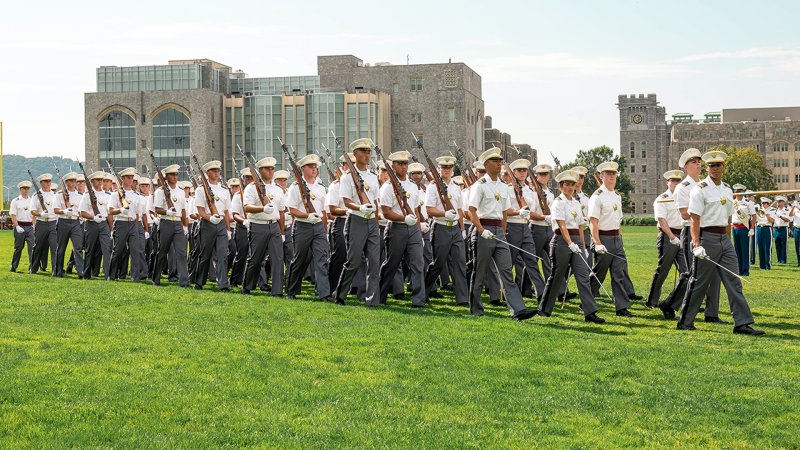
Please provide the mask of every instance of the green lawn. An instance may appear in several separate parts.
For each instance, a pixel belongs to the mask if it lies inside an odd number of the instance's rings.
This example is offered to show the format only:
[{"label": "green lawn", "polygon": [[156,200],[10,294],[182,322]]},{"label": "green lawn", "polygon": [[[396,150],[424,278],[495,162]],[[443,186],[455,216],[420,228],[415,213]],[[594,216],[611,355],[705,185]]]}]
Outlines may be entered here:
[{"label": "green lawn", "polygon": [[[745,290],[759,326],[768,332],[761,338],[733,335],[731,325],[698,323],[698,332],[679,332],[656,311],[635,305],[636,319],[617,318],[608,299],[602,298],[600,315],[609,321],[603,326],[585,324],[574,300],[550,318],[537,317],[521,324],[510,320],[505,309],[487,306],[487,316],[478,319],[443,299],[422,312],[396,300],[380,310],[362,307],[353,299],[344,307],[311,301],[308,296],[295,300],[185,290],[172,286],[158,288],[126,282],[83,281],[7,272],[12,246],[11,233],[1,232],[0,243],[2,299],[0,303],[0,447],[216,447],[220,446],[331,447],[642,447],[751,448],[796,447],[800,444],[800,320],[796,312],[799,273],[792,250],[789,266],[776,266],[770,273],[754,269]],[[639,293],[646,294],[656,259],[654,228],[642,227],[625,229],[633,280]],[[723,320],[731,321],[723,298]]]}]

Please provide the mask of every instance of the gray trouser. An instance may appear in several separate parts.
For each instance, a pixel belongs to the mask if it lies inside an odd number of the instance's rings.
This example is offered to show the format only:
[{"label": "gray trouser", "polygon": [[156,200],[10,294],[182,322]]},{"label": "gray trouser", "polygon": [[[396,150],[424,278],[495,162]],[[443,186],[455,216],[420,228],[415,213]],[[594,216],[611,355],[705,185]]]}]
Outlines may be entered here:
[{"label": "gray trouser", "polygon": [[542,258],[542,270],[544,274],[544,277],[550,277],[551,265],[549,257],[550,242],[553,236],[553,231],[550,226],[532,225],[531,228],[535,249],[535,254],[541,258]]},{"label": "gray trouser", "polygon": [[72,241],[73,252],[77,273],[82,276],[84,270],[83,247],[83,231],[79,220],[75,219],[59,219],[57,223],[57,249],[56,260],[53,261],[53,276],[63,277],[64,273],[64,262],[67,244]]},{"label": "gray trouser", "polygon": [[431,228],[428,231],[428,232],[422,235],[423,243],[423,257],[424,261],[423,268],[423,278],[426,276],[428,268],[433,260],[433,249],[431,244],[432,236],[432,232],[433,220],[429,224]]},{"label": "gray trouser", "polygon": [[680,247],[672,244],[665,233],[659,231],[657,239],[658,263],[654,273],[647,300],[647,304],[653,306],[659,303],[663,285],[669,273],[672,266],[674,265],[679,273],[685,273],[687,269]]},{"label": "gray trouser", "polygon": [[31,265],[34,244],[35,240],[34,235],[34,229],[32,225],[21,226],[24,230],[21,234],[14,229],[14,250],[11,265],[11,271],[16,271],[20,260],[23,248],[27,242],[28,261]]},{"label": "gray trouser", "polygon": [[552,271],[547,280],[539,310],[548,314],[551,314],[556,300],[566,282],[567,271],[571,270],[575,277],[583,313],[586,316],[596,312],[599,307],[592,293],[589,263],[584,259],[583,248],[578,235],[574,235],[572,242],[577,244],[581,249],[580,253],[573,253],[569,248],[564,238],[557,235],[551,241],[550,256]]},{"label": "gray trouser", "polygon": [[351,213],[346,222],[344,232],[347,250],[347,260],[339,280],[336,292],[336,298],[338,302],[344,302],[349,292],[351,284],[362,262],[362,258],[366,255],[366,301],[369,306],[376,306],[380,304],[379,290],[380,286],[380,247],[378,223],[372,218],[367,219]]},{"label": "gray trouser", "polygon": [[92,277],[94,273],[94,269],[97,265],[98,259],[102,259],[103,272],[105,277],[109,273],[111,260],[111,242],[108,222],[104,220],[101,224],[93,221],[86,221],[84,238],[85,236],[86,251],[85,268],[83,274],[84,278],[88,279]]},{"label": "gray trouser", "polygon": [[268,254],[272,261],[278,261],[279,263],[271,265],[271,275],[272,279],[271,290],[271,295],[281,295],[283,284],[283,267],[279,261],[283,261],[283,244],[279,224],[275,222],[268,224],[259,224],[251,222],[248,235],[249,245],[249,252],[245,272],[243,288],[249,291],[255,290],[258,286],[259,278],[262,270],[262,266]]},{"label": "gray trouser", "polygon": [[424,267],[423,244],[422,236],[417,225],[410,226],[401,222],[390,222],[386,229],[384,239],[386,247],[386,257],[380,268],[380,302],[385,303],[388,296],[393,287],[395,278],[404,258],[409,268],[412,288],[411,299],[413,305],[421,306],[425,304],[426,298],[423,273]]},{"label": "gray trouser", "polygon": [[[147,239],[145,239],[145,232],[143,223],[140,221],[136,221],[137,251],[135,252],[131,249],[131,259],[137,258],[138,262],[138,273],[137,280],[144,280],[148,279],[149,273],[148,266],[148,262],[146,250],[147,246]],[[133,272],[133,267],[131,267],[132,278],[134,277]]]},{"label": "gray trouser", "polygon": [[453,261],[451,274],[453,281],[453,287],[456,304],[469,304],[469,290],[465,270],[465,246],[459,225],[449,226],[434,222],[431,232],[431,244],[433,255],[433,260],[428,267],[425,277],[426,295],[428,295],[436,290],[436,280],[445,269],[449,261]]},{"label": "gray trouser", "polygon": [[[734,326],[753,324],[754,320],[748,304],[743,294],[741,281],[730,273],[718,267],[709,261],[695,258],[693,263],[692,274],[686,293],[686,298],[679,319],[679,324],[685,326],[693,325],[695,317],[699,311],[700,306],[710,284],[715,282],[715,274],[725,287],[734,321]],[[706,250],[707,258],[713,260],[733,273],[738,274],[738,262],[729,234],[723,233],[701,232],[701,246]]]},{"label": "gray trouser", "polygon": [[[513,316],[526,308],[519,289],[513,278],[511,256],[508,245],[502,243],[495,239],[485,239],[479,236],[476,228],[471,237],[475,251],[475,258],[473,276],[471,281],[470,310],[472,314],[480,316],[484,314],[484,309],[481,299],[481,292],[487,274],[491,274],[491,268],[496,268],[500,287],[503,292],[508,309]],[[500,239],[505,240],[505,234],[500,226],[486,226],[485,229],[491,232]]]},{"label": "gray trouser", "polygon": [[627,275],[628,268],[627,261],[622,239],[621,235],[610,236],[600,235],[600,244],[606,247],[607,252],[612,254],[595,254],[595,262],[592,270],[598,279],[592,278],[591,282],[593,295],[597,297],[601,284],[604,280],[610,269],[611,275],[612,293],[614,300],[616,310],[628,309],[631,305],[628,296],[628,291],[625,279]]},{"label": "gray trouser", "polygon": [[313,224],[296,221],[293,227],[292,239],[294,252],[293,257],[289,266],[286,294],[300,294],[301,286],[307,266],[312,265],[315,277],[316,293],[321,299],[330,296],[331,292],[328,275],[328,244],[325,233],[323,222]]},{"label": "gray trouser", "polygon": [[224,220],[215,225],[206,219],[199,222],[200,231],[198,236],[200,253],[195,280],[195,285],[201,287],[205,284],[211,267],[212,254],[216,254],[216,280],[220,289],[226,289],[230,286],[227,274],[227,259],[228,243],[227,230]]},{"label": "gray trouser", "polygon": [[159,225],[159,233],[158,240],[159,244],[152,274],[152,279],[155,284],[160,284],[161,277],[170,252],[174,252],[175,261],[179,285],[182,287],[188,286],[189,282],[186,253],[187,249],[187,238],[183,230],[183,226],[181,221],[170,221],[163,218]]},{"label": "gray trouser", "polygon": [[106,279],[117,279],[120,275],[120,269],[124,264],[123,257],[127,246],[130,252],[131,277],[133,282],[138,282],[140,258],[137,254],[139,250],[138,240],[136,226],[136,222],[115,220],[112,234],[113,238],[112,241],[113,247],[110,268],[110,272],[106,274]]},{"label": "gray trouser", "polygon": [[294,255],[294,243],[293,236],[294,222],[291,227],[287,227],[284,229],[283,252],[283,260],[282,262],[285,275],[284,278],[288,278],[288,274],[290,265]]},{"label": "gray trouser", "polygon": [[329,273],[329,285],[332,291],[336,291],[338,281],[347,258],[347,254],[344,236],[344,229],[346,218],[342,216],[336,218],[333,222],[329,223],[329,237],[328,235],[330,253],[328,265]]},{"label": "gray trouser", "polygon": [[[519,288],[522,289],[523,282],[525,275],[529,276],[535,290],[537,298],[541,298],[544,291],[545,282],[539,270],[537,259],[529,254],[511,247],[510,251],[516,274],[516,281]],[[513,245],[522,248],[526,251],[531,253],[536,254],[536,250],[533,237],[529,225],[518,223],[507,223],[508,242]],[[545,261],[550,265],[549,257],[545,257]]]},{"label": "gray trouser", "polygon": [[56,260],[57,241],[56,228],[57,221],[50,221],[46,222],[38,220],[35,223],[34,237],[35,237],[34,247],[31,265],[29,269],[30,273],[37,273],[40,268],[47,265],[48,251],[49,249],[50,258],[53,264]]},{"label": "gray trouser", "polygon": [[[681,251],[676,258],[684,260],[686,270],[682,272],[679,277],[678,282],[663,302],[675,311],[679,310],[686,297],[686,292],[691,274],[692,269],[693,255],[691,249],[690,227],[686,226],[682,231],[681,235],[682,247]],[[721,288],[719,276],[714,271],[711,281],[707,287],[706,292],[706,305],[705,316],[710,317],[718,317],[719,309],[719,297]]]},{"label": "gray trouser", "polygon": [[248,255],[249,248],[248,241],[248,229],[243,224],[235,223],[235,229],[233,237],[235,252],[231,269],[231,285],[238,286],[242,285],[244,277],[244,272]]}]

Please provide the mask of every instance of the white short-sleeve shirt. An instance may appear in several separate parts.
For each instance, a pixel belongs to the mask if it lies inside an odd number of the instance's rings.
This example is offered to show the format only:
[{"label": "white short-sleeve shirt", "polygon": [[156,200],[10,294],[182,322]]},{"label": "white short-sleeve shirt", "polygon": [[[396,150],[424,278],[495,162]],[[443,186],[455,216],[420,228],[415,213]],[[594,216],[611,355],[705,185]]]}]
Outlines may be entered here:
[{"label": "white short-sleeve shirt", "polygon": [[[212,197],[217,210],[220,215],[224,216],[226,211],[230,210],[230,192],[220,183],[215,184],[210,184],[211,192]],[[201,185],[196,191],[195,199],[195,207],[203,207],[207,213],[211,213],[209,205],[207,203],[205,192],[205,187]]]},{"label": "white short-sleeve shirt", "polygon": [[49,221],[55,220],[59,217],[54,212],[54,202],[55,192],[51,190],[47,191],[41,190],[42,197],[44,201],[44,206],[40,205],[39,199],[38,195],[34,193],[31,197],[30,210],[39,212],[41,214],[39,218],[44,220],[45,219]]},{"label": "white short-sleeve shirt", "polygon": [[[107,216],[108,214],[109,199],[110,195],[102,190],[98,191],[96,190],[94,191],[97,202],[98,212],[103,215]],[[94,215],[93,209],[91,205],[91,196],[87,193],[82,198],[80,206],[80,210]]]},{"label": "white short-sleeve shirt", "polygon": [[730,222],[732,213],[734,209],[733,192],[725,183],[716,184],[708,177],[699,183],[691,190],[688,210],[689,214],[695,214],[700,216],[700,227],[726,227]]},{"label": "white short-sleeve shirt", "polygon": [[32,222],[31,205],[31,197],[25,198],[21,196],[17,196],[11,203],[10,208],[10,214],[16,216],[17,221],[28,222]]},{"label": "white short-sleeve shirt", "polygon": [[[78,219],[80,206],[83,195],[76,190],[68,192],[68,197],[70,205],[74,213],[68,214],[63,213],[58,215],[59,218],[66,219]],[[59,191],[54,198],[53,208],[58,208],[62,210],[66,209],[64,202],[64,195]]]},{"label": "white short-sleeve shirt", "polygon": [[[317,214],[321,215],[324,211],[324,204],[327,191],[324,185],[314,182],[312,183],[308,183],[310,194],[311,202]],[[307,213],[306,208],[300,193],[300,189],[298,183],[294,183],[289,188],[287,193],[286,202],[287,208],[294,208]],[[299,222],[309,222],[308,218],[299,218],[295,217],[294,219]]]},{"label": "white short-sleeve shirt", "polygon": [[[678,209],[689,207],[690,194],[692,190],[697,183],[691,176],[687,176],[683,181],[676,186],[673,196]],[[690,220],[683,220],[683,226],[690,226]]]},{"label": "white short-sleeve shirt", "polygon": [[568,200],[564,194],[560,194],[554,201],[551,206],[551,210],[552,226],[553,230],[559,229],[557,221],[563,220],[567,229],[579,229],[584,223],[584,218],[581,205],[579,201],[574,198]]},{"label": "white short-sleeve shirt", "polygon": [[[537,192],[533,190],[533,200],[531,206],[531,211],[544,216],[541,206],[539,202],[539,196]],[[546,202],[548,206],[551,205],[555,197],[548,187],[542,187],[542,190],[546,198]],[[534,225],[545,226],[551,226],[544,220],[533,220],[532,222]]]},{"label": "white short-sleeve shirt", "polygon": [[[261,183],[265,196],[269,197],[269,203],[274,204],[274,209],[273,213],[268,215],[264,220],[269,221],[276,221],[280,219],[280,212],[285,209],[285,203],[284,192],[282,188],[274,183],[265,184]],[[255,182],[259,182],[258,180],[253,183],[249,183],[245,189],[244,202],[244,206],[255,206],[259,207],[264,206],[259,197]],[[254,213],[247,213],[248,219],[255,223],[262,223],[262,219],[253,219]]]},{"label": "white short-sleeve shirt", "polygon": [[620,195],[614,191],[609,190],[602,184],[599,189],[594,192],[589,201],[588,212],[588,217],[598,219],[598,229],[602,231],[606,231],[619,230],[623,216],[622,209],[622,204]]},{"label": "white short-sleeve shirt", "polygon": [[[365,192],[370,203],[373,203],[378,198],[380,186],[376,175],[369,170],[361,171],[357,169],[357,171],[363,181]],[[348,173],[342,176],[339,189],[339,196],[342,198],[347,198],[359,205],[360,201],[353,182],[352,176]],[[358,215],[367,218],[370,213],[353,210],[349,213]]]},{"label": "white short-sleeve shirt", "polygon": [[[124,190],[124,198],[127,200],[129,208],[126,213],[121,213],[114,216],[115,220],[119,219],[130,220],[136,220],[138,215],[139,207],[138,203],[140,195],[131,190]],[[118,192],[114,192],[110,195],[109,204],[109,208],[120,209],[122,208]]]},{"label": "white short-sleeve shirt", "polygon": [[668,190],[658,196],[653,205],[653,212],[657,222],[660,217],[666,220],[669,228],[674,229],[680,229],[683,225],[683,220],[680,215],[677,205],[674,201],[665,201],[668,200],[673,200],[673,193]]},{"label": "white short-sleeve shirt", "polygon": [[[398,202],[391,182],[386,182],[381,186],[379,202],[382,208],[383,206],[389,207],[395,214],[405,215],[405,212],[402,211],[401,206]],[[400,184],[404,191],[408,205],[415,214],[416,212],[416,207],[419,203],[419,189],[416,184],[408,180],[401,180]]]},{"label": "white short-sleeve shirt", "polygon": [[473,186],[470,194],[469,203],[469,207],[475,207],[479,218],[483,219],[502,220],[504,211],[510,208],[510,202],[508,186],[498,176],[497,180],[492,180],[490,176],[486,174]]}]

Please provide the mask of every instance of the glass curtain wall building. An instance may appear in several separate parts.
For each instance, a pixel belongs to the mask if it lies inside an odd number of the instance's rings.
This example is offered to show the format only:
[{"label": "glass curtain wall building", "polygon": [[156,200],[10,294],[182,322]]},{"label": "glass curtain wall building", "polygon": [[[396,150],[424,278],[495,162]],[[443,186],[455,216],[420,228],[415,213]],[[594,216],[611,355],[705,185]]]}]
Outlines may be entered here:
[{"label": "glass curtain wall building", "polygon": [[99,144],[100,168],[105,170],[106,161],[109,161],[117,169],[136,166],[136,124],[134,118],[122,111],[118,110],[113,110],[99,120]]}]

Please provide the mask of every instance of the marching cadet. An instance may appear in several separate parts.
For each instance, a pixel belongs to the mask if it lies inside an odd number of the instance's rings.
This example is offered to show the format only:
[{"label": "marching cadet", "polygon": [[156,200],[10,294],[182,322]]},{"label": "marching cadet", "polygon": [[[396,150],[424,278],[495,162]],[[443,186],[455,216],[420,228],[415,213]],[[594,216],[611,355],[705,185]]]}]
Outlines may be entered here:
[{"label": "marching cadet", "polygon": [[777,195],[775,205],[771,211],[774,220],[773,229],[773,235],[775,243],[778,264],[787,264],[788,227],[792,221],[790,214],[790,210],[785,204],[787,200],[783,195]]},{"label": "marching cadet", "polygon": [[398,200],[392,183],[386,181],[380,188],[380,194],[379,201],[383,215],[388,221],[384,237],[386,249],[386,257],[380,268],[380,303],[384,304],[393,285],[394,278],[404,258],[410,270],[412,293],[411,297],[412,307],[420,308],[425,306],[426,300],[423,270],[424,262],[422,237],[416,213],[420,193],[417,185],[408,179],[407,174],[410,156],[410,151],[398,151],[389,155],[392,167],[406,196],[406,200],[413,212],[406,214]]},{"label": "marching cadet", "polygon": [[293,257],[289,266],[286,290],[288,298],[294,299],[300,292],[302,281],[309,264],[313,264],[313,270],[317,296],[323,301],[331,301],[331,295],[328,270],[329,251],[325,228],[326,222],[323,218],[326,189],[322,184],[317,183],[319,160],[318,156],[312,153],[298,160],[297,164],[300,168],[303,179],[309,190],[309,200],[315,211],[309,212],[302,197],[300,188],[301,180],[296,180],[289,189],[287,194],[286,205],[294,221],[292,236],[293,248]]},{"label": "marching cadet", "polygon": [[[229,211],[230,217],[230,237],[228,245],[228,254],[227,267],[231,270],[237,253],[236,242],[236,233],[238,224],[235,219],[235,215],[233,209],[234,199],[238,197],[241,198],[242,194],[243,194],[241,184],[238,178],[234,177],[229,179],[226,183],[228,187],[231,198],[231,210]],[[232,280],[232,274],[228,282],[234,287]]]},{"label": "marching cadet", "polygon": [[541,203],[538,193],[534,190],[533,202],[530,206],[532,222],[530,226],[535,247],[535,253],[541,260],[543,273],[545,278],[549,278],[551,271],[549,253],[550,242],[553,236],[553,231],[551,227],[551,217],[542,210],[542,202],[548,206],[554,201],[554,195],[547,186],[550,180],[552,171],[552,166],[545,164],[539,164],[533,168],[536,183],[539,184],[544,195]]},{"label": "marching cadet", "polygon": [[425,279],[425,294],[433,299],[443,297],[436,290],[436,281],[448,262],[453,261],[451,275],[453,279],[453,288],[455,296],[455,305],[460,306],[469,306],[469,292],[465,269],[465,251],[463,215],[459,212],[462,201],[462,193],[459,187],[452,179],[455,158],[451,156],[439,156],[436,160],[442,180],[446,187],[447,197],[455,209],[447,210],[443,205],[436,186],[430,186],[426,192],[425,205],[428,215],[433,218],[433,224],[430,241],[433,255],[433,259],[429,266]]},{"label": "marching cadet", "polygon": [[138,254],[140,248],[138,244],[137,227],[140,197],[133,189],[135,168],[127,168],[118,173],[122,180],[117,193],[111,195],[109,201],[109,215],[114,217],[114,223],[112,233],[112,239],[113,247],[110,268],[110,272],[106,274],[106,280],[116,280],[121,276],[122,268],[125,262],[125,248],[128,247],[130,253],[132,281],[139,282],[139,265],[142,258]]},{"label": "marching cadet", "polygon": [[11,272],[16,272],[21,257],[22,251],[27,243],[27,249],[29,267],[32,267],[32,261],[33,249],[35,241],[34,236],[33,220],[31,212],[31,200],[28,195],[32,184],[30,181],[23,181],[17,184],[20,195],[11,201],[10,209],[10,213],[14,230],[14,249],[10,269]]},{"label": "marching cadet", "polygon": [[[283,280],[283,266],[280,262],[284,260],[283,248],[284,234],[284,194],[282,189],[272,182],[275,171],[276,159],[272,157],[266,157],[256,162],[256,168],[259,173],[254,176],[254,182],[249,184],[245,189],[244,202],[244,210],[249,221],[249,251],[246,265],[244,281],[241,292],[249,295],[259,284],[263,265],[268,255],[270,260],[277,263],[270,265],[271,287],[271,295],[276,296],[282,296]],[[260,198],[259,189],[263,192],[264,198]]]},{"label": "marching cadet", "polygon": [[[95,273],[95,267],[99,267],[101,257],[104,275],[110,273],[111,255],[111,242],[108,218],[108,211],[110,195],[102,190],[106,175],[104,171],[97,171],[89,175],[89,179],[96,202],[93,206],[90,193],[84,195],[80,204],[80,214],[86,221],[84,225],[84,232],[86,255],[84,263],[84,271],[82,275],[84,279],[89,279],[93,276],[99,276],[99,270]],[[97,213],[93,210],[97,207]]]},{"label": "marching cadet", "polygon": [[745,185],[739,184],[734,184],[733,188],[734,198],[734,213],[732,217],[732,230],[734,247],[737,257],[740,276],[749,276],[750,265],[749,244],[750,239],[755,233],[755,205],[750,202],[743,194],[747,189]]},{"label": "marching cadet", "polygon": [[562,193],[553,201],[551,206],[554,234],[550,244],[551,273],[547,280],[537,314],[548,317],[551,315],[556,299],[567,279],[567,273],[570,269],[575,277],[585,321],[600,324],[606,321],[596,315],[599,307],[592,293],[590,267],[586,257],[588,253],[582,228],[585,224],[581,203],[574,197],[575,189],[579,175],[576,170],[565,170],[555,177]]},{"label": "marching cadet", "polygon": [[593,292],[597,293],[609,269],[611,273],[612,289],[617,316],[630,317],[634,315],[628,310],[630,302],[625,280],[628,270],[628,266],[623,241],[619,231],[622,219],[622,204],[620,195],[614,190],[617,182],[618,164],[612,161],[607,161],[596,166],[603,184],[594,193],[590,199],[588,211],[592,230],[592,235],[595,246],[596,259],[592,271],[597,276],[592,281]]},{"label": "marching cadet", "polygon": [[107,172],[103,180],[103,191],[109,194],[113,193],[113,178],[110,173],[109,175]]},{"label": "marching cadet", "polygon": [[158,250],[152,273],[152,284],[157,286],[161,285],[161,276],[168,263],[168,254],[174,253],[178,282],[181,287],[189,287],[189,281],[186,252],[187,248],[187,233],[184,231],[188,225],[188,219],[186,209],[186,194],[179,184],[178,177],[180,169],[179,165],[175,164],[164,168],[162,172],[168,187],[167,193],[162,185],[154,193],[153,207],[155,212],[162,217],[158,229]]},{"label": "marching cadet", "polygon": [[681,254],[679,258],[681,242],[679,236],[682,230],[682,219],[673,198],[675,187],[684,179],[684,172],[680,170],[671,170],[663,174],[668,189],[657,198],[653,205],[654,216],[658,224],[657,246],[658,254],[658,264],[655,270],[646,304],[650,308],[654,308],[659,304],[662,288],[672,266],[675,266],[679,274],[687,271],[686,263]]},{"label": "marching cadet", "polygon": [[523,249],[523,252],[511,246],[512,262],[515,268],[517,285],[522,289],[525,276],[529,277],[532,282],[536,295],[537,301],[541,301],[542,294],[544,293],[545,281],[540,272],[537,260],[532,254],[536,254],[536,248],[529,223],[531,217],[532,207],[537,201],[535,192],[527,185],[526,181],[531,162],[526,159],[518,159],[509,164],[509,169],[513,172],[509,175],[514,177],[521,187],[522,205],[518,202],[513,184],[509,185],[509,193],[512,212],[507,219],[507,230],[508,242],[512,245]]},{"label": "marching cadet", "polygon": [[[571,169],[578,173],[578,177],[576,187],[575,198],[580,202],[584,219],[584,241],[588,250],[592,244],[590,225],[588,215],[588,208],[590,196],[583,192],[582,189],[588,170],[585,166],[576,166]],[[591,267],[593,264],[593,256],[592,252],[588,252],[587,260]]]},{"label": "marching cadet", "polygon": [[[751,266],[755,265],[757,249],[756,244],[756,237],[754,232],[750,237],[749,243],[750,247],[750,264]],[[754,207],[757,214],[760,207],[756,200],[756,196],[751,193],[753,192],[749,190],[744,193],[744,195]],[[756,230],[755,225],[752,229],[752,232]]]},{"label": "marching cadet", "polygon": [[800,202],[796,201],[792,204],[792,209],[790,213],[790,217],[792,218],[793,236],[798,267],[800,267]]},{"label": "marching cadet", "polygon": [[[283,245],[284,257],[283,261],[284,279],[288,279],[289,268],[294,254],[294,249],[293,226],[295,221],[293,216],[285,211],[284,215],[283,238]],[[284,198],[287,198],[288,189],[287,184],[288,184],[289,172],[285,170],[275,171],[274,182],[277,185],[281,188],[284,194]],[[316,182],[321,182],[318,178]]]},{"label": "marching cadet", "polygon": [[[473,278],[475,255],[476,248],[474,246],[476,241],[472,237],[475,231],[475,226],[470,219],[469,201],[471,193],[478,184],[477,182],[467,189],[467,192],[462,194],[464,204],[463,208],[464,212],[466,233],[464,237],[466,245],[467,253],[466,271],[467,279],[470,283]],[[490,304],[497,306],[502,305],[500,290],[500,286],[497,279],[496,269],[492,266],[490,269],[492,272],[492,276],[484,277],[485,287],[490,296]],[[473,166],[477,179],[480,179],[486,175],[486,170],[484,164],[479,161],[474,161]]]},{"label": "marching cadet", "polygon": [[136,225],[139,238],[138,243],[140,250],[137,254],[140,255],[139,268],[139,272],[138,280],[147,280],[151,277],[149,264],[150,262],[149,253],[152,249],[151,232],[151,221],[150,208],[152,205],[150,197],[151,180],[147,177],[139,177],[138,183],[140,199],[138,203],[140,207],[139,214],[139,219]]},{"label": "marching cadet", "polygon": [[[87,192],[86,187],[86,181],[84,175],[80,174],[77,174],[76,183],[76,188],[77,192],[81,194],[81,196]],[[71,252],[69,258],[66,269],[66,273],[70,273],[71,274],[75,266],[74,252]],[[84,233],[84,254],[86,248],[85,240],[84,225],[84,219],[80,215],[78,219],[81,232]],[[86,256],[84,255],[84,261],[86,260]]]},{"label": "marching cadet", "polygon": [[[693,257],[691,253],[690,238],[690,216],[688,209],[691,189],[700,181],[702,166],[701,152],[695,148],[690,148],[683,152],[679,159],[679,165],[684,171],[687,177],[674,189],[673,198],[683,221],[683,229],[680,236],[681,240],[682,257],[685,261],[686,272],[681,273],[675,286],[665,299],[658,305],[667,320],[675,319],[675,311],[679,310],[684,300],[688,283],[692,269],[691,264]],[[707,293],[705,314],[707,322],[719,322],[718,314],[720,287],[720,282],[711,282]]]},{"label": "marching cadet", "polygon": [[248,238],[248,228],[249,222],[244,211],[244,190],[248,184],[252,182],[252,176],[250,168],[245,168],[240,171],[241,185],[239,191],[231,200],[231,211],[235,226],[233,234],[234,240],[235,255],[231,267],[231,276],[230,283],[232,287],[236,288],[242,285],[244,278],[244,272],[249,249]]},{"label": "marching cadet", "polygon": [[759,268],[765,270],[771,270],[771,265],[772,227],[775,221],[775,217],[770,213],[769,208],[772,203],[771,199],[764,197],[760,197],[761,205],[756,214],[756,238],[759,260]]},{"label": "marching cadet", "polygon": [[505,224],[510,205],[509,192],[506,185],[499,178],[502,165],[501,149],[494,147],[482,153],[480,159],[488,173],[477,182],[470,193],[469,206],[471,218],[476,232],[470,237],[474,240],[475,256],[473,276],[471,283],[470,310],[473,315],[482,316],[484,312],[481,296],[484,278],[491,273],[490,265],[496,269],[500,287],[504,293],[504,297],[513,320],[526,320],[536,315],[536,311],[526,308],[519,289],[513,279],[511,255],[507,243],[503,243],[505,236]]},{"label": "marching cadet", "polygon": [[[423,256],[424,260],[423,271],[423,281],[426,277],[428,267],[433,259],[433,254],[431,244],[431,227],[425,204],[425,200],[428,187],[426,184],[424,175],[426,171],[425,166],[419,162],[409,163],[408,170],[408,177],[418,188],[418,207],[419,220],[423,241]],[[406,269],[408,265],[403,265]]]},{"label": "marching cadet", "polygon": [[[362,262],[362,258],[366,257],[366,304],[371,307],[380,305],[379,283],[380,265],[380,246],[378,225],[375,219],[376,210],[374,203],[379,193],[378,177],[368,169],[373,143],[370,138],[360,138],[350,143],[350,149],[356,160],[354,164],[357,173],[346,174],[341,181],[339,194],[349,211],[344,231],[347,250],[347,260],[337,285],[336,296],[336,304],[344,304],[354,278]],[[363,191],[357,191],[354,178],[359,179],[363,184]]]},{"label": "marching cadet", "polygon": [[67,191],[58,193],[54,199],[53,211],[59,216],[56,228],[57,232],[57,249],[56,258],[53,262],[53,277],[64,278],[64,261],[67,245],[71,241],[79,278],[82,278],[84,270],[83,249],[83,233],[79,219],[80,214],[79,207],[82,197],[76,188],[77,173],[69,172],[63,176],[63,181]]},{"label": "marching cadet", "polygon": [[[207,193],[204,185],[199,186],[195,195],[197,212],[200,218],[198,239],[200,251],[197,272],[194,282],[194,289],[201,290],[206,282],[211,266],[212,254],[216,253],[216,271],[218,288],[222,292],[229,292],[229,282],[227,274],[227,257],[230,223],[230,193],[221,182],[221,161],[213,160],[203,165],[201,169],[206,174],[211,192]],[[207,195],[214,203],[216,214],[212,209],[208,202]]]},{"label": "marching cadet", "polygon": [[688,210],[691,216],[691,242],[694,259],[691,279],[677,326],[681,330],[695,330],[693,323],[709,284],[714,282],[712,275],[715,272],[725,287],[734,321],[734,334],[763,335],[764,331],[751,328],[754,320],[748,304],[742,292],[742,282],[736,274],[737,268],[736,257],[730,237],[731,218],[733,211],[733,199],[732,190],[722,180],[725,168],[726,152],[712,151],[701,155],[708,171],[708,177],[692,189]]},{"label": "marching cadet", "polygon": [[[345,263],[347,259],[347,253],[344,235],[344,229],[347,215],[349,210],[344,204],[339,194],[341,182],[339,179],[333,181],[329,187],[325,202],[325,207],[332,220],[328,227],[329,253],[329,260],[328,264],[329,274],[329,283],[332,292],[336,292],[339,279]],[[350,154],[342,155],[340,172],[342,177],[347,176],[345,163],[343,158],[347,157],[351,158],[351,162],[355,163],[355,159]]]}]

